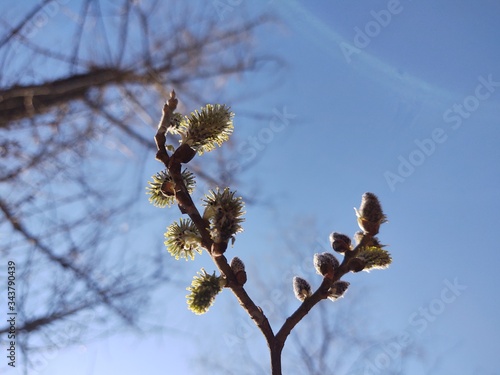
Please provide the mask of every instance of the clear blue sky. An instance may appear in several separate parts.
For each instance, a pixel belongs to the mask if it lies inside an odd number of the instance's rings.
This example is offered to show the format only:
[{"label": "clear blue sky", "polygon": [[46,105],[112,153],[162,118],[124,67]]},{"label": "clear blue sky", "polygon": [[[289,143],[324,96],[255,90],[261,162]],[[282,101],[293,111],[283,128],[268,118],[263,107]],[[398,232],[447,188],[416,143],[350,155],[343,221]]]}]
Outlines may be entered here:
[{"label": "clear blue sky", "polygon": [[[366,287],[370,290],[370,312],[378,327],[395,338],[406,333],[423,346],[440,362],[414,366],[410,374],[498,374],[499,303],[497,299],[499,247],[495,239],[500,208],[499,148],[500,132],[500,3],[496,1],[362,1],[308,2],[282,0],[236,5],[224,17],[243,17],[247,11],[271,10],[283,18],[283,25],[259,34],[255,42],[260,51],[279,55],[288,64],[276,73],[280,84],[268,92],[234,105],[239,156],[250,161],[257,155],[258,163],[244,176],[244,180],[257,185],[263,196],[274,201],[271,207],[249,206],[244,233],[237,239],[233,252],[250,264],[248,288],[258,294],[258,285],[252,285],[251,270],[287,272],[294,266],[282,251],[272,251],[280,230],[294,224],[301,217],[315,217],[320,241],[326,246],[329,233],[334,230],[352,234],[357,230],[353,208],[365,190],[377,193],[390,220],[381,230],[380,239],[389,245],[395,263],[387,270],[349,277],[352,289]],[[198,351],[225,350],[227,343],[216,332],[236,309],[236,302],[226,290],[207,315],[196,317],[186,309],[184,289],[179,287],[168,292],[168,305],[160,295],[157,308],[163,315],[162,324],[173,328],[165,333],[141,337],[126,334],[59,350],[39,374],[103,375],[108,374],[195,374]],[[257,73],[251,80],[231,82],[230,91],[239,96],[262,84]],[[195,265],[184,262],[173,265],[186,269],[186,287],[198,268],[213,269],[207,257]],[[258,121],[238,116],[238,112],[257,109],[268,117]],[[288,113],[289,122],[284,126],[274,119],[277,111]],[[160,167],[152,160],[146,174],[152,175]],[[255,329],[253,345],[266,346]],[[312,259],[313,249],[304,249],[304,259]],[[290,306],[296,306],[290,286]],[[157,223],[160,237],[165,223]],[[265,256],[268,266],[257,264]],[[338,303],[348,303],[349,293]],[[147,198],[138,204],[147,206]]]}]

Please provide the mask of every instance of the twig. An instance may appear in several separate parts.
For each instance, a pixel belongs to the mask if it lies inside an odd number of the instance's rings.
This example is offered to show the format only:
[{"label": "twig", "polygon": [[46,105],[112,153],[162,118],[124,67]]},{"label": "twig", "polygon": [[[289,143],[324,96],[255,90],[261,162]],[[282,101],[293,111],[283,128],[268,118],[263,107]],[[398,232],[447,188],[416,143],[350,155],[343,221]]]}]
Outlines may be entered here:
[{"label": "twig", "polygon": [[378,232],[378,225],[386,220],[376,197],[370,193],[366,193],[363,199],[376,199],[370,203],[371,213],[376,215],[372,217],[365,217],[363,213],[358,213],[358,220],[366,226],[371,225],[368,229],[364,229],[356,247],[352,249],[349,242],[346,246],[344,258],[341,264],[336,263],[334,268],[333,262],[324,268],[319,268],[324,280],[315,292],[301,299],[302,303],[293,314],[286,319],[279,331],[275,335],[264,312],[254,302],[243,287],[244,282],[240,283],[224,255],[228,242],[215,242],[209,231],[210,225],[208,221],[203,218],[195,205],[185,184],[181,170],[181,165],[190,161],[196,152],[188,143],[181,144],[171,156],[168,155],[165,144],[166,136],[172,116],[178,102],[173,90],[170,98],[164,106],[162,116],[155,139],[158,151],[155,157],[165,165],[174,184],[174,192],[179,208],[183,214],[187,214],[196,227],[201,238],[201,245],[208,253],[224,278],[225,286],[229,288],[236,297],[239,303],[245,310],[263,334],[270,350],[272,375],[282,375],[281,354],[286,340],[293,329],[309,312],[317,303],[324,299],[332,298],[332,288],[345,274],[352,271],[358,272],[364,268],[364,260],[357,258],[361,251],[378,241],[372,236]]},{"label": "twig", "polygon": [[158,150],[156,155],[156,159],[164,163],[175,184],[175,196],[178,202],[180,211],[188,215],[196,226],[202,238],[201,243],[212,259],[221,273],[227,280],[227,286],[233,293],[240,304],[263,333],[272,352],[276,342],[275,337],[269,322],[262,309],[255,304],[246,291],[243,286],[239,284],[226,258],[222,253],[224,249],[219,249],[222,244],[214,243],[207,228],[208,224],[206,220],[202,218],[191,197],[183,181],[181,173],[181,162],[175,158],[175,154],[170,157],[167,152],[165,145],[166,137],[166,132],[169,126],[171,117],[175,109],[178,102],[175,95],[175,91],[172,91],[170,98],[163,108],[163,115],[160,121],[155,138]]}]

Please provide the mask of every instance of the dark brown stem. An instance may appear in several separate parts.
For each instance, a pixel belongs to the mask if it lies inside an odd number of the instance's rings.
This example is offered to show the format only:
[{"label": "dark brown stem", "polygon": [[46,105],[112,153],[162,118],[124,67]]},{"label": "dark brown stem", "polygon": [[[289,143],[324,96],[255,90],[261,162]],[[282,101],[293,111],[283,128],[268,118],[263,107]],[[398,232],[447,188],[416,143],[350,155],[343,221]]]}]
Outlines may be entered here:
[{"label": "dark brown stem", "polygon": [[164,163],[175,184],[175,195],[181,211],[189,216],[197,228],[202,238],[201,242],[202,246],[206,249],[219,270],[227,279],[228,285],[240,304],[263,333],[270,348],[274,347],[275,337],[269,322],[261,308],[257,306],[249,296],[243,286],[239,284],[234,273],[231,269],[227,260],[223,253],[227,244],[215,244],[212,239],[208,230],[208,222],[201,216],[190,195],[183,181],[181,173],[181,164],[184,160],[178,160],[177,155],[168,156],[165,146],[166,131],[169,125],[171,116],[176,107],[177,103],[174,90],[172,92],[171,97],[164,107],[162,116],[155,139],[158,150],[156,158]]},{"label": "dark brown stem", "polygon": [[163,109],[163,114],[155,139],[158,150],[156,158],[164,163],[175,184],[175,196],[181,212],[189,216],[197,228],[201,236],[201,246],[207,250],[216,266],[227,281],[227,286],[235,296],[240,304],[261,331],[266,339],[270,351],[272,375],[282,375],[281,355],[286,340],[292,330],[309,311],[320,301],[328,297],[328,292],[334,282],[340,280],[343,275],[354,270],[350,262],[368,242],[373,237],[365,234],[358,245],[351,251],[345,253],[343,261],[333,274],[325,276],[320,286],[310,297],[306,298],[298,308],[284,323],[279,332],[275,335],[266,316],[260,307],[256,305],[247,293],[243,286],[239,283],[226,258],[223,254],[227,247],[227,243],[214,243],[208,229],[209,223],[201,216],[190,195],[184,183],[181,173],[181,164],[186,162],[180,152],[175,152],[170,158],[165,147],[166,132],[170,123],[170,118],[178,103],[173,90],[171,96]]},{"label": "dark brown stem", "polygon": [[286,340],[291,331],[310,310],[320,301],[328,297],[328,291],[334,282],[340,280],[342,276],[351,271],[350,265],[349,264],[350,260],[356,257],[362,247],[372,238],[368,235],[364,235],[360,242],[352,251],[346,252],[343,260],[339,267],[335,271],[332,279],[324,277],[323,281],[316,291],[302,303],[296,311],[289,317],[288,317],[283,325],[276,335],[276,345],[282,350]]},{"label": "dark brown stem", "polygon": [[180,163],[175,158],[171,158],[168,169],[173,179],[176,186],[176,198],[182,211],[186,213],[191,219],[197,228],[202,238],[202,245],[209,253],[219,270],[226,278],[228,282],[228,286],[237,298],[240,304],[247,312],[261,330],[268,341],[275,338],[267,318],[259,307],[256,306],[243,287],[238,283],[235,275],[231,269],[226,258],[221,252],[216,250],[220,248],[222,244],[215,244],[212,239],[208,230],[208,222],[201,216],[183,182],[180,170]]},{"label": "dark brown stem", "polygon": [[261,308],[256,305],[247,293],[243,286],[238,283],[236,276],[231,269],[226,257],[222,254],[221,245],[225,247],[227,244],[214,243],[208,230],[208,222],[201,216],[183,182],[181,174],[180,162],[172,157],[169,163],[168,169],[176,185],[176,197],[182,212],[186,213],[194,223],[198,230],[202,238],[202,245],[209,253],[212,259],[221,273],[227,278],[228,285],[240,304],[263,333],[270,348],[275,347],[275,337],[269,322]]},{"label": "dark brown stem", "polygon": [[163,162],[166,168],[168,167],[169,161],[169,157],[166,148],[166,134],[167,130],[170,125],[170,121],[173,114],[177,106],[178,101],[176,97],[175,91],[173,90],[168,101],[165,104],[163,108],[162,115],[155,138],[156,145],[158,150],[156,155],[156,159]]},{"label": "dark brown stem", "polygon": [[273,344],[270,348],[271,362],[271,371],[272,375],[282,375],[281,355],[282,353],[283,345],[279,346],[276,339],[273,339]]}]

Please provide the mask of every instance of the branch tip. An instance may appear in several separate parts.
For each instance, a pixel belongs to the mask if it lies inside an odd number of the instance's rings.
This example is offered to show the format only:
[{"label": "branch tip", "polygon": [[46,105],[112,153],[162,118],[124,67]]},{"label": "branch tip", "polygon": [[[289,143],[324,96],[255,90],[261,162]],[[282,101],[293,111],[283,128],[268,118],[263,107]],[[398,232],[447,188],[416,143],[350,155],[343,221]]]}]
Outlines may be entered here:
[{"label": "branch tip", "polygon": [[174,90],[171,91],[170,97],[167,103],[169,108],[172,112],[176,109],[178,103],[178,99],[176,98],[176,94]]}]

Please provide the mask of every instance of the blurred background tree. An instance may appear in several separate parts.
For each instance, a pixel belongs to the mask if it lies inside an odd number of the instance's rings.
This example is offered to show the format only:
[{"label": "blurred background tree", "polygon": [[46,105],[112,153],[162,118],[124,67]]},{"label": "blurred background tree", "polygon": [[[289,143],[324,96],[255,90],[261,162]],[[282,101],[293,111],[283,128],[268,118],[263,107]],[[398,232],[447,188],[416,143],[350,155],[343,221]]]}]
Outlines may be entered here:
[{"label": "blurred background tree", "polygon": [[[221,22],[217,13],[204,3],[192,4],[176,1],[104,1],[86,0],[78,3],[79,9],[65,1],[45,0],[30,8],[16,4],[1,16],[0,55],[0,256],[3,264],[15,258],[17,270],[17,346],[29,366],[30,354],[40,350],[114,332],[121,327],[138,327],[138,316],[148,309],[149,298],[155,289],[172,282],[176,274],[164,264],[166,257],[160,246],[152,248],[129,245],[135,231],[148,224],[146,215],[137,210],[135,202],[146,199],[142,179],[145,161],[155,149],[153,136],[168,89],[174,87],[184,98],[183,105],[222,100],[227,82],[235,77],[244,81],[247,73],[256,73],[272,59],[255,53],[253,43],[254,32],[269,23],[269,17],[249,16],[245,22]],[[224,155],[193,165],[199,177],[212,185],[236,177],[226,172]],[[9,327],[0,323],[2,340]],[[232,97],[231,104],[239,99]]]},{"label": "blurred background tree", "polygon": [[[220,296],[211,313],[195,321],[183,307],[185,290],[195,271],[172,262],[161,241],[167,219],[148,204],[143,185],[160,166],[153,162],[153,136],[167,93],[174,88],[182,98],[180,111],[187,113],[207,103],[227,103],[235,110],[235,143],[203,158],[196,172],[208,184],[233,185],[235,175],[241,180],[238,190],[248,205],[254,188],[264,189],[275,207],[249,206],[244,232],[237,242],[239,256],[246,259],[249,275],[262,274],[271,269],[289,293],[276,307],[295,300],[289,286],[294,273],[290,251],[268,238],[270,232],[279,238],[290,229],[286,224],[307,213],[317,218],[319,238],[326,244],[326,233],[336,229],[352,235],[352,205],[366,189],[378,193],[391,220],[386,234],[395,258],[395,268],[370,277],[370,290],[360,303],[354,287],[328,316],[332,320],[348,302],[364,306],[356,320],[363,330],[376,320],[378,333],[387,329],[388,335],[354,350],[352,361],[375,358],[394,337],[390,332],[413,333],[412,339],[443,361],[411,365],[406,373],[436,373],[495,374],[496,312],[492,296],[495,292],[495,262],[499,257],[493,237],[480,234],[494,232],[499,183],[494,172],[498,163],[498,89],[463,119],[463,126],[455,130],[442,116],[459,105],[475,106],[474,93],[482,79],[500,80],[497,34],[498,3],[401,2],[402,11],[364,48],[346,58],[343,47],[356,44],[358,29],[364,32],[387,9],[387,2],[212,1],[169,2],[109,0],[15,2],[7,0],[0,4],[0,257],[2,264],[13,259],[18,263],[19,340],[34,366],[43,355],[50,364],[36,373],[108,374],[117,373],[164,372],[163,360],[191,374],[191,362],[203,349],[209,364],[217,360],[215,350],[233,350],[228,372],[241,362],[250,374],[254,368],[234,355],[247,347],[255,359],[263,340],[231,297]],[[400,182],[391,186],[383,175],[400,170],[402,160],[421,152],[416,143],[431,137],[435,129],[443,129],[449,138]],[[280,284],[263,278],[262,284],[247,283],[257,301],[268,304]],[[226,172],[240,170],[226,167],[235,158],[266,161],[244,175]],[[287,27],[272,33],[255,11],[273,10]],[[461,285],[451,304],[440,300],[440,296],[449,281]],[[270,69],[277,66],[262,50],[287,58],[287,69]],[[236,310],[241,314],[232,327],[216,318]],[[301,248],[300,258],[310,266],[313,242]],[[198,343],[223,325],[225,329],[204,347]],[[188,54],[196,42],[206,41],[196,59]],[[127,327],[159,335],[128,336]],[[243,69],[219,74],[222,66],[236,68],[237,61],[244,62]],[[296,358],[293,335],[284,356]],[[173,63],[155,78],[147,74],[169,62]],[[353,335],[357,332],[344,322],[339,330]],[[420,314],[421,309],[435,309],[430,319]],[[284,125],[276,112],[292,114]],[[0,345],[6,344],[5,327],[1,326]],[[470,249],[483,248],[483,256],[471,255]],[[257,121],[240,121],[243,115],[252,115]],[[315,325],[313,314],[303,327]],[[307,355],[315,359],[315,344]],[[271,315],[273,322],[282,321],[281,316]],[[295,368],[303,374],[305,363]],[[0,372],[9,367],[1,361]]]}]

